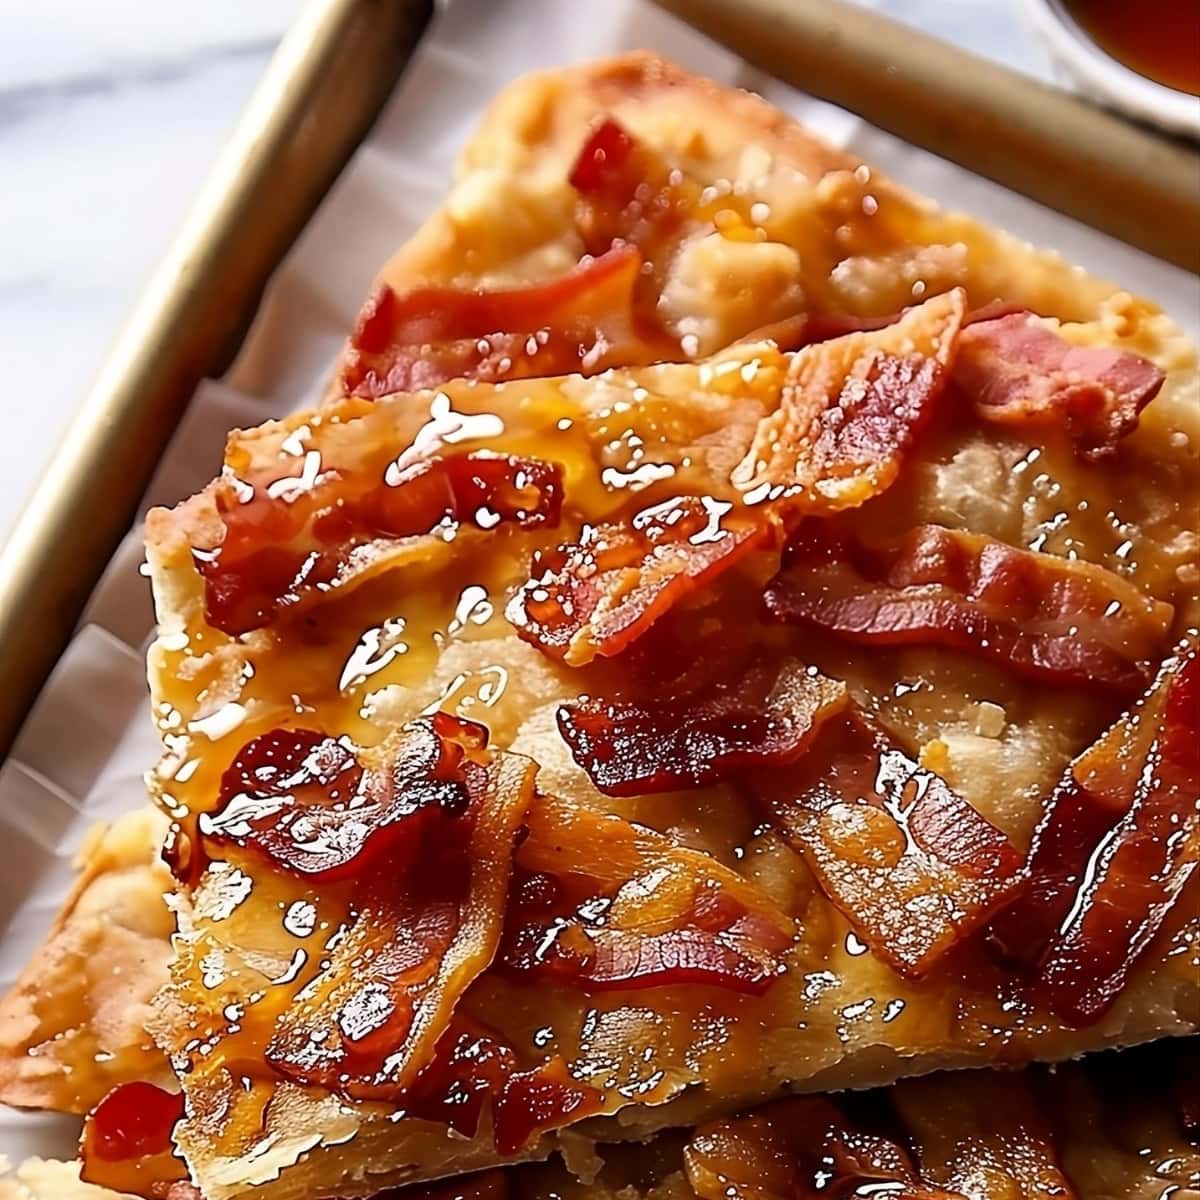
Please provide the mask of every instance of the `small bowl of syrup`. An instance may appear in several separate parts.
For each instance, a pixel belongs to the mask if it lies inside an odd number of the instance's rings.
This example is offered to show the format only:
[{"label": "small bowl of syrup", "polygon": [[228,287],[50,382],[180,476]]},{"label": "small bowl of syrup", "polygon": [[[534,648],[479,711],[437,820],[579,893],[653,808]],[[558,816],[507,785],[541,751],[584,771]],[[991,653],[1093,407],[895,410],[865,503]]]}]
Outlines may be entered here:
[{"label": "small bowl of syrup", "polygon": [[1084,95],[1169,130],[1200,139],[1200,0],[1026,0],[1026,7],[1035,26],[1047,44],[1057,70]]}]

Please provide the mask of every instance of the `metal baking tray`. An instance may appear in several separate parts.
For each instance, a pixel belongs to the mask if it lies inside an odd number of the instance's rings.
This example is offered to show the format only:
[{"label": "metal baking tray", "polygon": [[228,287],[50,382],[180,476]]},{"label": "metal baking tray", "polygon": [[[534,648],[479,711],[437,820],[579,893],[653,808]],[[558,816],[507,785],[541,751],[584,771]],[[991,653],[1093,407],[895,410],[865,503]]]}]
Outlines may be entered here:
[{"label": "metal baking tray", "polygon": [[[432,16],[435,0],[312,0],[282,43],[176,241],[148,286],[0,558],[0,762],[72,634],[90,594],[135,515],[149,480],[199,381],[220,374],[233,361],[270,276],[377,117]],[[822,0],[661,0],[669,8],[764,68],[893,132],[1193,270],[1200,259],[1200,156],[1038,83],[849,5]]]}]

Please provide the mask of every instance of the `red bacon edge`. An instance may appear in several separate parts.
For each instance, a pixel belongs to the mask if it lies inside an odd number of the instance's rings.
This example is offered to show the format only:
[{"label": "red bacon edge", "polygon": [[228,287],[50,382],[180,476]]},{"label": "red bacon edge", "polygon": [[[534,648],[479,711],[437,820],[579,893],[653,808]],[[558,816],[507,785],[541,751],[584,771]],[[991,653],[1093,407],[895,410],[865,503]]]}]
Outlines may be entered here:
[{"label": "red bacon edge", "polygon": [[1138,589],[1100,566],[1016,548],[983,535],[928,525],[917,527],[896,543],[872,548],[834,531],[826,522],[808,521],[795,532],[785,552],[783,570],[768,583],[763,595],[767,613],[776,620],[813,627],[864,645],[939,645],[987,658],[1041,683],[1134,691],[1146,685],[1147,662],[1156,660],[1167,642],[1173,611],[1170,605],[1148,599]]},{"label": "red bacon edge", "polygon": [[1194,648],[1167,662],[1148,695],[1070,767],[1050,798],[1030,851],[1027,883],[1016,903],[993,922],[989,940],[1006,959],[1035,965],[1031,991],[1069,1024],[1090,1025],[1106,1013],[1122,990],[1131,969],[1179,899],[1200,858],[1200,656]]}]

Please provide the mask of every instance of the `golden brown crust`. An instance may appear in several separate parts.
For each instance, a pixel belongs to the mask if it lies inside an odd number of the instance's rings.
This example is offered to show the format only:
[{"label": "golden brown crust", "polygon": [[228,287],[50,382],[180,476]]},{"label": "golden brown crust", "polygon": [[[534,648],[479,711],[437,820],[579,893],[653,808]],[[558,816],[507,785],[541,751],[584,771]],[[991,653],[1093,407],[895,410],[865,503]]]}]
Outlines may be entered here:
[{"label": "golden brown crust", "polygon": [[171,1077],[168,1065],[146,1030],[150,1001],[165,979],[173,920],[162,897],[173,883],[158,857],[166,819],[147,807],[93,833],[80,854],[81,872],[56,921],[23,973],[0,1004],[0,1101],[16,1106],[82,1113],[90,1108],[115,1084],[133,1078],[165,1082]]},{"label": "golden brown crust", "polygon": [[[1056,319],[1066,340],[1137,350],[1165,367],[1169,381],[1128,444],[1132,460],[1156,466],[1139,496],[1108,495],[1105,474],[1080,468],[1066,451],[1045,452],[1037,485],[1017,468],[1031,445],[991,432],[924,448],[873,520],[934,521],[1065,554],[1052,520],[1059,510],[1128,511],[1119,536],[1081,516],[1062,536],[1083,538],[1083,556],[1123,570],[1122,538],[1133,539],[1138,585],[1159,599],[1175,598],[1197,547],[1176,529],[1180,489],[1199,446],[1194,348],[1158,309],[968,218],[945,214],[821,143],[756,98],[718,88],[648,55],[522,80],[499,99],[465,153],[447,206],[384,268],[381,278],[400,291],[422,283],[506,286],[548,278],[571,267],[583,252],[566,173],[596,117],[610,110],[641,141],[712,189],[738,187],[765,207],[764,238],[731,258],[720,239],[694,238],[669,262],[659,310],[688,358],[742,336],[762,312],[724,303],[725,295],[760,295],[791,271],[790,284],[826,311],[875,316],[960,286],[975,307],[999,297]],[[511,565],[497,550],[470,559],[470,583],[498,593],[468,637],[447,637],[449,612],[405,607],[407,654],[375,672],[369,686],[338,688],[321,719],[357,738],[441,704],[487,719],[495,742],[535,756],[545,791],[652,824],[738,868],[788,911],[804,915],[795,971],[775,985],[781,1012],[729,1020],[709,1013],[695,1043],[735,1042],[757,1065],[706,1090],[706,1066],[690,1059],[663,1087],[659,1106],[632,1105],[588,1132],[635,1137],[761,1097],[777,1074],[806,1089],[867,1086],[949,1064],[1053,1058],[1195,1028],[1186,995],[1197,930],[1180,907],[1119,1004],[1091,1030],[1075,1035],[1039,1015],[1028,1022],[972,1006],[942,977],[910,986],[859,950],[786,849],[716,803],[698,815],[693,797],[612,804],[593,790],[553,736],[553,710],[572,685],[525,644],[504,633],[501,598]],[[822,667],[855,678],[860,693],[880,697],[914,743],[1023,849],[1045,792],[1066,760],[1103,725],[1090,697],[1062,702],[982,667],[965,682],[954,664],[934,654],[900,652],[863,665],[836,659]],[[237,744],[286,718],[340,668],[348,646],[292,651],[268,629],[234,642],[208,628],[190,545],[208,545],[213,493],[149,523],[151,561],[163,633],[150,658],[155,695],[212,756],[182,790],[174,747],[157,785],[175,801],[188,791],[208,795]],[[351,1190],[432,1177],[490,1161],[479,1140],[447,1149],[435,1131],[287,1084],[275,1090],[262,1123],[231,1138],[225,1118],[242,1085],[230,1074],[198,1065],[189,1082],[193,1110],[177,1136],[214,1198],[257,1193],[292,1200],[347,1176]],[[232,438],[227,461],[236,473],[279,465],[282,444],[298,431],[329,461],[355,461],[355,445],[404,444],[444,397],[456,413],[503,413],[507,452],[554,443],[573,485],[601,464],[577,440],[593,416],[605,420],[636,392],[725,415],[696,441],[707,449],[735,423],[720,403],[718,372],[711,365],[652,368],[640,375],[523,383],[506,394],[452,382],[441,396],[390,397],[374,405],[336,397],[316,421],[305,413]],[[193,986],[194,967],[213,950],[230,966],[253,944],[256,962],[228,977],[219,1002],[239,1004],[243,978],[284,969],[296,941],[254,919],[258,904],[286,908],[292,897],[256,881],[255,900],[216,920],[202,911],[185,927],[175,985],[160,1004],[160,1036],[183,1061],[194,1028],[222,1028],[216,999]],[[579,1053],[571,1001],[548,991],[534,1012],[517,986],[486,978],[467,1006],[506,1020],[515,1045],[554,1025],[568,1057]],[[619,1060],[636,1036],[653,1043],[652,1018],[600,999],[589,1053]],[[398,600],[366,585],[349,594],[347,628],[371,628]],[[408,591],[458,595],[468,578],[440,578],[445,554],[405,577]],[[751,421],[780,402],[766,370],[737,397]],[[979,732],[977,711],[982,700],[1003,711],[1000,732]],[[199,893],[197,908],[223,908],[223,890],[211,879]],[[898,679],[924,681],[901,701],[889,694]],[[738,1029],[759,1030],[754,1047],[742,1046]],[[527,542],[503,551],[527,562]],[[246,1108],[259,1123],[261,1096]]]}]

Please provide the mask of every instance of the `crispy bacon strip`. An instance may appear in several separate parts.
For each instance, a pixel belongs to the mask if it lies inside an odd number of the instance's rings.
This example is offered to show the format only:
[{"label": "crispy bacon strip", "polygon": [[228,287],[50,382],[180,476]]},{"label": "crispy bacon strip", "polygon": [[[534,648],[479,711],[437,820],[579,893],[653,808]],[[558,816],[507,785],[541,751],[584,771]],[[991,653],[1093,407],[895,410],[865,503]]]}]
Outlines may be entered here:
[{"label": "crispy bacon strip", "polygon": [[1121,991],[1129,971],[1178,900],[1200,857],[1200,656],[1194,649],[1169,661],[1146,696],[1070,767],[1050,798],[1030,851],[1027,886],[1017,902],[993,923],[991,940],[1008,959],[1036,965],[1035,991],[1053,1011],[1076,1026],[1094,1022],[1107,1011]]},{"label": "crispy bacon strip", "polygon": [[955,384],[974,400],[977,413],[987,421],[1014,426],[1063,424],[1082,458],[1096,462],[1114,454],[1119,441],[1137,426],[1141,410],[1159,392],[1166,376],[1155,364],[1132,353],[1106,347],[1078,347],[1067,342],[1031,313],[1015,313],[975,323],[964,329],[953,374]]},{"label": "crispy bacon strip", "polygon": [[464,291],[450,287],[423,287],[401,295],[385,284],[379,286],[366,303],[343,358],[339,382],[343,393],[373,399],[393,393],[432,388],[448,380],[462,378],[489,381],[601,371],[613,366],[645,365],[672,356],[677,350],[657,324],[634,308],[634,289],[640,277],[642,256],[633,245],[623,245],[584,259],[563,276],[541,283],[507,289]]},{"label": "crispy bacon strip", "polygon": [[1146,663],[1159,657],[1169,636],[1173,607],[1147,597],[1136,587],[1098,565],[1019,549],[980,534],[921,525],[890,546],[870,547],[835,532],[826,522],[810,520],[798,529],[786,547],[783,570],[769,582],[763,595],[767,611],[775,620],[807,625],[864,645],[941,645],[987,658],[1039,682],[1127,690],[1145,686]]},{"label": "crispy bacon strip", "polygon": [[600,254],[616,246],[636,246],[652,263],[662,257],[664,243],[680,235],[686,223],[696,217],[701,188],[681,171],[668,169],[666,163],[609,115],[595,127],[584,144],[567,178],[577,194],[575,224],[589,253]]},{"label": "crispy bacon strip", "polygon": [[504,522],[528,528],[558,524],[562,500],[562,471],[559,464],[483,452],[438,455],[399,469],[394,462],[352,469],[321,463],[319,451],[305,454],[302,475],[221,482],[216,497],[224,534],[218,546],[193,551],[198,570],[204,579],[208,623],[237,636],[271,623],[276,614],[345,584],[362,568],[363,561],[408,538],[427,534],[446,521],[488,530]]},{"label": "crispy bacon strip", "polygon": [[773,531],[768,523],[725,518],[731,504],[692,497],[681,497],[637,514],[630,522],[586,527],[580,541],[534,557],[530,580],[514,595],[506,614],[520,636],[547,654],[574,666],[621,652],[683,598],[713,581],[752,551],[768,543]]},{"label": "crispy bacon strip", "polygon": [[1020,882],[1021,857],[1009,841],[939,777],[920,767],[860,714],[852,713],[827,721],[808,753],[788,768],[753,772],[748,785],[782,836],[806,858],[822,889],[876,954],[905,976],[920,977],[1009,897]]},{"label": "crispy bacon strip", "polygon": [[491,754],[482,748],[482,727],[467,725],[459,776],[471,797],[463,815],[433,825],[417,850],[396,863],[385,859],[361,881],[353,924],[332,955],[328,967],[300,992],[292,1006],[278,1019],[265,1059],[285,1077],[361,1098],[398,1098],[430,1059],[463,991],[490,964],[499,940],[515,835],[532,798],[533,763],[515,756]]},{"label": "crispy bacon strip", "polygon": [[821,1097],[794,1097],[761,1107],[750,1114],[698,1128],[684,1152],[687,1181],[699,1200],[824,1200],[828,1197],[897,1196],[909,1200],[966,1200],[961,1194],[926,1185],[903,1144],[862,1127],[834,1102]]},{"label": "crispy bacon strip", "polygon": [[499,959],[506,970],[540,975],[589,991],[645,988],[663,985],[702,984],[749,994],[762,994],[783,970],[783,954],[793,938],[793,925],[758,889],[706,855],[677,846],[664,836],[612,816],[603,816],[544,799],[530,812],[529,835],[516,853],[520,873]]},{"label": "crispy bacon strip", "polygon": [[456,1017],[437,1045],[436,1054],[401,1101],[405,1114],[446,1125],[461,1137],[475,1137],[484,1108],[491,1106],[494,1144],[501,1155],[514,1155],[543,1133],[583,1119],[598,1112],[602,1105],[601,1093],[571,1076],[560,1056],[532,1066],[521,1066],[515,1049],[496,1034]]},{"label": "crispy bacon strip", "polygon": [[117,1086],[89,1113],[85,1121],[80,1143],[82,1181],[119,1192],[147,1196],[165,1196],[173,1186],[188,1181],[187,1170],[182,1160],[174,1156],[171,1136],[174,1126],[184,1115],[183,1093],[171,1093],[147,1082],[131,1081]]},{"label": "crispy bacon strip", "polygon": [[775,674],[757,668],[733,684],[720,685],[706,698],[685,697],[666,700],[605,700],[585,697],[561,706],[557,715],[558,727],[576,762],[585,769],[596,788],[609,795],[626,796],[705,786],[746,768],[789,764],[804,753],[821,722],[850,703],[844,684],[811,675],[798,662],[789,661]]},{"label": "crispy bacon strip", "polygon": [[856,506],[885,490],[894,481],[906,453],[929,422],[950,374],[965,312],[965,294],[958,288],[907,311],[893,324],[874,331],[857,332],[806,347],[794,356],[778,410],[761,421],[750,450],[732,477],[751,500],[788,496],[791,507],[818,514]]},{"label": "crispy bacon strip", "polygon": [[286,872],[325,883],[360,874],[386,856],[393,871],[401,860],[409,861],[434,822],[463,815],[472,801],[472,792],[485,786],[484,772],[473,770],[473,760],[486,742],[486,731],[440,713],[429,721],[417,722],[389,736],[379,747],[363,751],[348,740],[301,729],[279,729],[255,738],[243,748],[223,776],[216,810],[198,817],[202,848],[218,848],[229,843],[250,847]]}]

